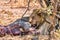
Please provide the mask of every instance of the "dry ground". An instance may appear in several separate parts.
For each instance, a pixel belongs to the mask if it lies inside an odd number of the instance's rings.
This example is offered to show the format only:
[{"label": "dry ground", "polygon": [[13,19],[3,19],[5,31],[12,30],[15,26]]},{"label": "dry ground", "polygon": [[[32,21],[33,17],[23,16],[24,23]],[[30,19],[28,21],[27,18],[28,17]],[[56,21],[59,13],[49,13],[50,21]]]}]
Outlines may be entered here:
[{"label": "dry ground", "polygon": [[[0,37],[0,40],[34,40],[32,39],[37,40],[49,40],[49,36],[47,35],[41,35],[37,36],[39,35],[35,36],[31,35],[19,36],[13,36],[7,35],[3,37]],[[60,40],[60,38],[57,38],[54,37],[50,38],[50,40]]]}]

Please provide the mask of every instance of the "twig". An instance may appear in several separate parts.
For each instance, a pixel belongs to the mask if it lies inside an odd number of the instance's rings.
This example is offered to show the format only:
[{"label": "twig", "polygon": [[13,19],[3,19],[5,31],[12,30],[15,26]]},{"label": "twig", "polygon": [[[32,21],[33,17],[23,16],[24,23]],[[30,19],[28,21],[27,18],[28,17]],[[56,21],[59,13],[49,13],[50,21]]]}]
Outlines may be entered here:
[{"label": "twig", "polygon": [[23,17],[29,9],[30,0],[28,0],[28,6],[26,10],[22,16],[21,18],[23,18]]}]

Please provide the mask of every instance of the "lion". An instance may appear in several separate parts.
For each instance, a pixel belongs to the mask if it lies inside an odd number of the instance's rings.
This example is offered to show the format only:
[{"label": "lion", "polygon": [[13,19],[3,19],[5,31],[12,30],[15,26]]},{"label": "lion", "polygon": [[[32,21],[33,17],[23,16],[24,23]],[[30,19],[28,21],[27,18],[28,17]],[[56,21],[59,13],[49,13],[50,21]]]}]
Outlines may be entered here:
[{"label": "lion", "polygon": [[[33,12],[30,17],[29,20],[29,21],[32,25],[32,27],[36,27],[34,28],[39,29],[40,33],[43,34],[50,34],[47,32],[50,32],[54,30],[56,25],[59,23],[57,23],[58,19],[57,21],[56,17],[53,24],[53,20],[52,15],[53,17],[52,13],[49,17],[48,14],[41,11],[39,10],[41,9],[36,9],[34,10],[33,11]],[[54,24],[54,26],[52,25]],[[43,26],[44,25],[46,26]],[[48,25],[48,26],[47,27],[47,25]]]}]

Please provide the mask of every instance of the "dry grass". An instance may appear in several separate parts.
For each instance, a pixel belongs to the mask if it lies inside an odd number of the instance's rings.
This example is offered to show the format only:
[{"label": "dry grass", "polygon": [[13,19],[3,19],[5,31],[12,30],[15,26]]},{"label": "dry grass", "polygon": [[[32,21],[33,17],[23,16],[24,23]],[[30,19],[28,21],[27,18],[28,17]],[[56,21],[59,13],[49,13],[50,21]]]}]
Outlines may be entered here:
[{"label": "dry grass", "polygon": [[[31,35],[19,36],[13,36],[7,35],[3,37],[0,37],[0,40],[31,40],[36,36]],[[36,37],[38,37],[38,40],[48,40],[48,36],[43,36],[41,35]]]},{"label": "dry grass", "polygon": [[[49,38],[49,36],[47,35],[39,35],[33,36],[35,35],[30,35],[18,36],[13,36],[7,35],[3,37],[0,37],[0,40],[32,40],[33,38],[37,38],[37,40],[49,40]],[[60,39],[53,36],[51,37],[53,38],[50,38],[52,40],[58,40]]]}]

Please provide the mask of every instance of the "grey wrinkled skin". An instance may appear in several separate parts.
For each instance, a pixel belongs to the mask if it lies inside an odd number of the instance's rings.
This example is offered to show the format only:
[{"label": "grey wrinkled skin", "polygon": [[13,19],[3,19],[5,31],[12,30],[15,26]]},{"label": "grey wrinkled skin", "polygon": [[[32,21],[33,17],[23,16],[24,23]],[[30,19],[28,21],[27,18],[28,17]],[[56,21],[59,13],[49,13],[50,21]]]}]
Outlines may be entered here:
[{"label": "grey wrinkled skin", "polygon": [[22,28],[24,28],[24,30],[28,30],[31,26],[31,24],[27,21],[29,21],[29,17],[24,17],[21,19],[17,19],[16,21],[9,25],[9,26],[13,26],[13,25],[17,24]]},{"label": "grey wrinkled skin", "polygon": [[22,27],[26,30],[29,30],[27,29],[31,28],[31,24],[28,22],[21,22],[23,21],[19,22],[19,23],[21,26]]}]

